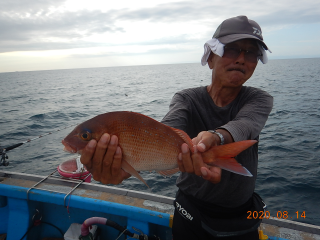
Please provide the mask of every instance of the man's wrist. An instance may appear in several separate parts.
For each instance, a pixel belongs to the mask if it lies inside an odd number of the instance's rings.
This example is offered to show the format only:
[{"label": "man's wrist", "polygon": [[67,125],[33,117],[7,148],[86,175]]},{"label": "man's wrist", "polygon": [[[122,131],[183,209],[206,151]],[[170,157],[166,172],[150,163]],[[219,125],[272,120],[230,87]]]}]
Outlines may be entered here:
[{"label": "man's wrist", "polygon": [[220,133],[214,130],[209,130],[207,131],[213,134],[216,134],[220,139],[220,145],[223,145],[225,140],[224,139],[223,135]]}]

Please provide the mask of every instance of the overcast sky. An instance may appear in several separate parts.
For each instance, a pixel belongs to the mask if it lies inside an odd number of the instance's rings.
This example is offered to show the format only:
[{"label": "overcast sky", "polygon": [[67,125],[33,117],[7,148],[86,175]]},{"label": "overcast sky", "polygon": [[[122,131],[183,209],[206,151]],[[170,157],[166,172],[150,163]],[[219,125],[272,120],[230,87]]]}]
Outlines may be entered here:
[{"label": "overcast sky", "polygon": [[266,1],[258,0],[218,0],[169,1],[165,0],[85,0],[0,0],[0,72],[76,68],[140,65],[200,62],[204,43],[211,38],[217,27],[224,19],[240,15],[245,15],[259,23],[262,28],[264,40],[272,51],[269,55],[269,59],[286,58],[305,58],[320,57],[320,0],[305,0],[301,1],[283,0]]}]

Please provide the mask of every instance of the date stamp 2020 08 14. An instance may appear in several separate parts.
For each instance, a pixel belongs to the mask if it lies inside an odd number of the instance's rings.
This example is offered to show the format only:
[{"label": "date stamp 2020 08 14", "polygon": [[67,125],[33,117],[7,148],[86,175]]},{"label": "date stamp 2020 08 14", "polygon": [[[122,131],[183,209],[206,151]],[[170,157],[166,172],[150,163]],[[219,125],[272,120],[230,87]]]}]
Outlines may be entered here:
[{"label": "date stamp 2020 08 14", "polygon": [[278,211],[276,215],[276,217],[271,217],[270,212],[268,211],[248,211],[247,214],[248,214],[247,219],[258,219],[256,218],[262,219],[266,218],[267,219],[271,218],[286,219],[295,219],[304,218],[305,220],[306,216],[305,211],[302,212],[302,213],[298,211],[292,216],[291,214],[290,217],[288,211]]}]

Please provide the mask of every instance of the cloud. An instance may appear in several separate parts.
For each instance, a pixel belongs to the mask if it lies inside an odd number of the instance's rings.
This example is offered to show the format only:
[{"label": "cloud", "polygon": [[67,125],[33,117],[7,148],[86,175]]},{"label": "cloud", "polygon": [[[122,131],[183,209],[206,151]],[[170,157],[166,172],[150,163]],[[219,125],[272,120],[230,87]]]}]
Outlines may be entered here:
[{"label": "cloud", "polygon": [[201,21],[216,22],[219,18],[219,23],[224,19],[239,15],[247,15],[249,18],[254,19],[266,25],[291,24],[300,23],[311,23],[320,22],[320,5],[318,1],[314,0],[307,0],[302,2],[298,2],[293,5],[291,0],[269,1],[261,1],[263,0],[253,1],[249,0],[243,1],[239,4],[239,0],[219,1],[213,1],[200,0],[196,1],[191,1],[177,2],[162,4],[152,8],[143,8],[135,10],[125,10],[116,12],[117,19],[120,19],[134,21],[144,21],[146,20],[154,22],[173,22],[178,21],[182,22]]},{"label": "cloud", "polygon": [[301,24],[320,23],[320,4],[316,4],[314,3],[309,5],[307,5],[300,9],[284,8],[280,10],[276,10],[272,12],[259,16],[257,16],[255,20],[260,24],[266,26],[289,25]]},{"label": "cloud", "polygon": [[0,13],[0,30],[1,28],[0,37],[3,39],[8,39],[12,40],[16,38],[26,40],[33,38],[37,35],[43,37],[49,37],[47,36],[58,38],[60,37],[65,38],[78,38],[92,34],[97,32],[101,33],[113,31],[123,31],[123,29],[116,27],[112,22],[108,13],[103,13],[100,11],[88,11],[84,10],[77,12],[57,12],[49,14],[43,13],[27,17],[19,15],[20,16],[8,16],[5,12]]},{"label": "cloud", "polygon": [[[85,10],[73,11],[64,7],[66,0],[1,0],[0,5],[0,52],[59,49],[93,47],[111,45],[130,44],[130,40],[126,43],[114,41],[106,42],[103,37],[100,41],[91,39],[91,37],[108,34],[126,33],[134,23],[138,25],[143,22],[147,22],[151,25],[155,24],[170,25],[180,23],[188,26],[191,22],[207,29],[201,34],[211,36],[219,23],[226,18],[239,15],[245,15],[255,20],[263,27],[271,27],[284,26],[296,24],[320,23],[320,8],[317,0],[307,0],[292,5],[291,0],[269,1],[253,1],[245,0],[240,3],[235,0],[227,1],[185,1],[161,4],[154,7],[130,9],[129,8],[109,9],[104,8],[93,10]],[[194,29],[190,29],[184,34],[178,33],[174,36],[168,35],[166,31],[161,32],[163,37],[150,38],[145,41],[138,40],[133,44],[162,44],[166,43],[179,44],[192,41]]]},{"label": "cloud", "polygon": [[56,12],[48,15],[45,13],[41,13],[34,16],[25,17],[20,15],[9,15],[4,12],[0,12],[0,52],[19,50],[29,50],[39,48],[37,50],[46,49],[50,46],[55,49],[55,47],[61,48],[70,47],[73,43],[75,47],[83,47],[84,43],[80,40],[86,37],[97,33],[114,32],[124,32],[123,28],[115,26],[110,19],[110,15],[97,10],[95,11],[88,11],[84,10],[79,12]]},{"label": "cloud", "polygon": [[192,2],[186,2],[176,2],[156,5],[158,6],[151,8],[143,8],[136,10],[132,10],[128,9],[128,10],[119,11],[117,15],[117,19],[126,20],[141,21],[145,21],[147,20],[153,22],[167,22],[169,23],[175,21],[183,22],[196,21],[204,17],[208,12],[208,8],[212,8],[214,9],[220,6],[213,3],[207,3],[207,1],[203,2],[198,2],[201,4],[196,4]]},{"label": "cloud", "polygon": [[0,2],[0,8],[2,12],[8,12],[21,14],[26,13],[36,13],[43,10],[47,10],[52,7],[62,6],[61,5],[67,0],[27,0],[29,1],[21,0],[3,0],[1,1]]}]

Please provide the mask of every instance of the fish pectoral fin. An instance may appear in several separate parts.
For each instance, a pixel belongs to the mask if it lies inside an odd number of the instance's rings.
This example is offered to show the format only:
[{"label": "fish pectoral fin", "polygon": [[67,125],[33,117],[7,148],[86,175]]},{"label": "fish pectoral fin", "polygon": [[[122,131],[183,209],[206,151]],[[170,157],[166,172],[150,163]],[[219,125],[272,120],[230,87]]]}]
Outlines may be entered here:
[{"label": "fish pectoral fin", "polygon": [[141,181],[149,188],[150,188],[145,181],[139,174],[127,161],[122,159],[122,166],[121,164],[122,169],[132,175],[137,178]]},{"label": "fish pectoral fin", "polygon": [[235,158],[216,158],[213,164],[208,163],[208,165],[214,165],[219,167],[225,170],[238,174],[245,176],[252,177],[253,175],[244,167],[239,163],[237,161]]},{"label": "fish pectoral fin", "polygon": [[179,168],[176,168],[172,169],[160,171],[157,171],[160,175],[165,176],[170,176],[174,174],[179,171]]}]

